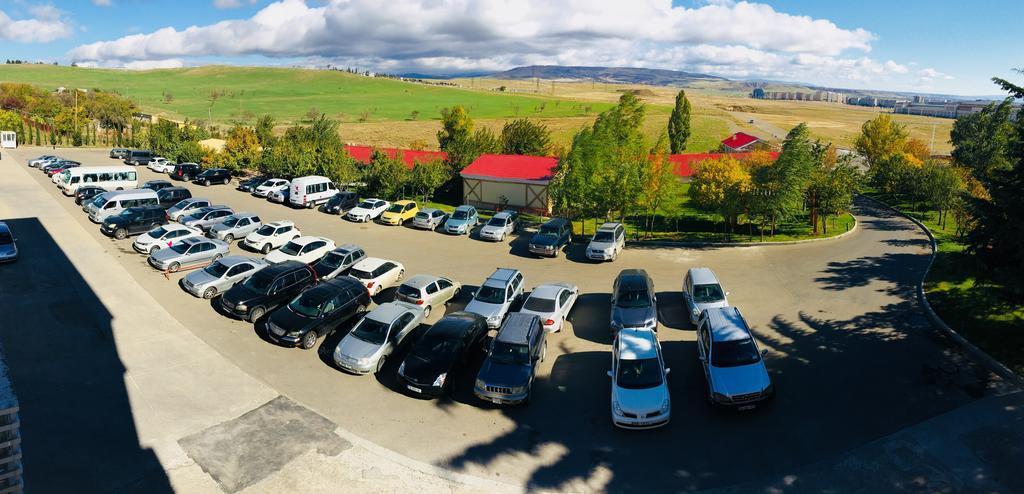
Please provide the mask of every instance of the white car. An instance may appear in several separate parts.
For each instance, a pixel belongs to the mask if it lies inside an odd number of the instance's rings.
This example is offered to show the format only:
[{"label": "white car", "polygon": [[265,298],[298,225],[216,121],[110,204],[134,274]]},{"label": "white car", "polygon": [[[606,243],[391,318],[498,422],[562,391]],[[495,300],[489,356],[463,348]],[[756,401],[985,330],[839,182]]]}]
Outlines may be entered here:
[{"label": "white car", "polygon": [[358,222],[368,222],[377,218],[390,206],[389,202],[381,199],[373,198],[363,200],[345,215],[350,220]]},{"label": "white car", "polygon": [[703,311],[712,308],[729,307],[728,297],[729,293],[724,291],[718,278],[710,268],[702,267],[689,269],[684,279],[682,288],[683,296],[691,323],[696,325]]},{"label": "white car", "polygon": [[272,178],[265,181],[253,190],[252,195],[262,197],[267,197],[272,193],[288,188],[290,184],[290,181],[283,179]]},{"label": "white car", "polygon": [[299,261],[306,264],[311,264],[319,260],[336,247],[335,242],[327,238],[312,236],[301,236],[293,239],[278,249],[271,252],[265,256],[265,260],[270,263],[275,264],[291,260]]},{"label": "white car", "polygon": [[357,279],[363,283],[371,296],[377,295],[386,288],[396,285],[401,281],[404,276],[404,266],[400,263],[396,261],[391,261],[373,257],[369,257],[354,265],[349,271],[348,275]]},{"label": "white car", "polygon": [[612,367],[608,374],[611,379],[611,414],[614,425],[627,429],[648,429],[660,427],[669,424],[671,405],[667,379],[670,369],[665,367],[661,347],[655,332],[648,328],[624,328],[619,331],[613,344]]},{"label": "white car", "polygon": [[546,332],[559,332],[578,298],[579,290],[577,286],[567,283],[550,283],[537,286],[530,293],[519,312],[529,314],[537,315],[541,321]]},{"label": "white car", "polygon": [[160,173],[168,173],[174,169],[175,164],[163,157],[155,157],[147,164],[147,168],[155,172]]},{"label": "white car", "polygon": [[258,251],[266,255],[272,250],[280,247],[297,237],[301,236],[301,232],[297,229],[292,221],[284,220],[264,224],[256,231],[247,235],[241,244],[252,250]]},{"label": "white car", "polygon": [[150,255],[163,248],[168,247],[187,238],[204,237],[203,231],[201,229],[190,227],[176,223],[170,223],[168,224],[154,228],[148,232],[137,237],[133,243],[133,249],[142,254]]},{"label": "white car", "polygon": [[276,203],[283,204],[288,200],[289,196],[289,189],[285,187],[284,189],[271,192],[267,195],[268,201]]}]

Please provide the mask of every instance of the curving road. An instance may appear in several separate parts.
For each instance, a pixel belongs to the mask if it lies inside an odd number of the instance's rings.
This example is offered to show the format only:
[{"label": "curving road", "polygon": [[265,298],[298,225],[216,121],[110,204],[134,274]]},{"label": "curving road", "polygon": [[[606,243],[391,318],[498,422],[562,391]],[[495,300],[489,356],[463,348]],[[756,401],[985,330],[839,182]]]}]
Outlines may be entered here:
[{"label": "curving road", "polygon": [[[207,303],[179,290],[176,275],[169,280],[152,270],[127,242],[110,241],[38,172],[31,173],[40,186],[38,200],[57,201],[109,251],[110,261],[120,263],[169,313],[224,357],[275,390],[317,412],[349,432],[415,460],[498,481],[540,489],[583,491],[698,490],[729,486],[791,471],[801,466],[831,458],[992,393],[999,383],[996,377],[966,359],[933,332],[914,297],[914,286],[927,262],[928,240],[911,222],[861,201],[856,204],[859,231],[841,240],[801,245],[707,249],[631,248],[614,264],[593,264],[580,260],[582,245],[558,260],[525,257],[525,237],[501,245],[403,228],[353,224],[315,211],[294,210],[255,199],[226,187],[191,186],[193,194],[259,214],[266,220],[292,218],[303,232],[361,245],[370,255],[403,261],[408,273],[435,273],[475,286],[498,265],[523,271],[528,288],[545,281],[571,281],[582,288],[569,328],[550,337],[548,352],[529,407],[500,410],[474,400],[471,391],[475,368],[459,374],[454,398],[437,401],[419,400],[394,391],[395,357],[381,377],[345,375],[325,363],[340,334],[329,336],[318,353],[277,347],[264,340],[252,325],[220,316]],[[618,431],[610,425],[607,371],[609,365],[608,304],[611,281],[619,270],[629,267],[645,268],[654,278],[661,314],[659,334],[671,372],[672,423],[662,430],[643,432]],[[680,287],[686,268],[712,266],[770,354],[767,361],[779,394],[770,407],[746,413],[715,412],[706,405],[692,331],[681,308]],[[70,150],[64,154],[92,165],[110,163],[103,152]],[[27,159],[29,149],[10,153]],[[158,178],[146,169],[142,178]],[[377,301],[391,300],[387,291]]]}]

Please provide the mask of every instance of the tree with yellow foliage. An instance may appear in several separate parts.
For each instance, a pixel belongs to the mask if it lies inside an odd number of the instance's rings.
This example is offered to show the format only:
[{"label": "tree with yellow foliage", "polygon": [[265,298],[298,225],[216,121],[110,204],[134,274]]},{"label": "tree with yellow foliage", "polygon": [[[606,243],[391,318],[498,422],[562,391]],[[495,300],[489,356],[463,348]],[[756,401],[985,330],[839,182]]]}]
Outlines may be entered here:
[{"label": "tree with yellow foliage", "polygon": [[721,158],[706,160],[698,164],[692,178],[689,194],[694,202],[699,206],[706,209],[715,211],[723,217],[726,233],[731,232],[744,208],[744,200],[746,193],[751,188],[751,175],[740,162],[728,155]]}]

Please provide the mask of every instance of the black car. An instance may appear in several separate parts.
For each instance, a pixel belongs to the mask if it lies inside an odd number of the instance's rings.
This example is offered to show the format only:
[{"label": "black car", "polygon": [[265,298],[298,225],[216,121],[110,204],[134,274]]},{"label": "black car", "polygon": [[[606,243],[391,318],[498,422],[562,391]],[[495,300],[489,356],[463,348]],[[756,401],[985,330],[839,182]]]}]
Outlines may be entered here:
[{"label": "black car", "polygon": [[491,343],[488,354],[479,371],[474,387],[474,394],[480,399],[498,404],[517,404],[529,402],[537,367],[543,361],[546,354],[545,332],[538,316],[524,313],[510,313]]},{"label": "black car", "polygon": [[564,218],[553,218],[542,225],[538,231],[531,239],[529,243],[529,251],[535,254],[553,257],[557,257],[559,251],[571,242],[572,234],[572,225],[570,221]]},{"label": "black car", "polygon": [[227,169],[219,168],[215,168],[201,171],[191,182],[208,186],[212,184],[219,183],[226,185],[230,182],[230,174]]},{"label": "black car", "polygon": [[399,367],[398,376],[405,388],[417,395],[428,397],[440,397],[452,386],[451,374],[457,367],[470,359],[475,351],[482,350],[488,330],[485,317],[467,312],[456,312],[446,316],[428,329],[419,340],[414,343],[409,354]]},{"label": "black car", "polygon": [[229,314],[255,323],[265,314],[289,302],[305,289],[316,284],[317,280],[314,271],[309,266],[298,261],[287,261],[262,269],[242,283],[235,286],[224,292],[220,300],[222,309]]},{"label": "black car", "polygon": [[166,210],[173,206],[182,200],[192,198],[192,195],[189,189],[182,187],[168,187],[158,191],[157,195],[160,207]]},{"label": "black car", "polygon": [[352,191],[340,191],[330,198],[322,208],[322,211],[331,214],[343,214],[349,210],[357,206],[359,202],[359,197],[357,193]]},{"label": "black car", "polygon": [[299,294],[287,305],[270,313],[267,324],[267,336],[274,342],[289,346],[298,346],[304,349],[310,349],[315,345],[318,338],[334,331],[337,327],[364,312],[371,302],[368,293],[360,281],[344,276],[323,282]]},{"label": "black car", "polygon": [[270,177],[264,176],[256,176],[254,177],[248,178],[239,182],[239,184],[236,188],[236,190],[252,193],[256,188]]},{"label": "black car", "polygon": [[75,194],[75,201],[76,205],[79,205],[90,200],[96,196],[107,191],[101,187],[93,186],[83,186],[78,188]]},{"label": "black car", "polygon": [[126,209],[119,214],[107,218],[101,225],[100,229],[102,233],[120,240],[130,235],[135,235],[147,232],[156,227],[168,223],[164,209],[158,206],[148,206],[144,207],[131,207]]},{"label": "black car", "polygon": [[156,156],[151,150],[127,150],[123,159],[124,164],[137,166],[141,165],[146,166]]},{"label": "black car", "polygon": [[169,174],[170,177],[177,180],[189,181],[201,172],[201,166],[195,163],[181,163],[174,165],[173,169]]},{"label": "black car", "polygon": [[139,187],[141,189],[150,189],[158,192],[164,189],[174,187],[172,183],[166,180],[152,180],[146,182]]},{"label": "black car", "polygon": [[52,176],[51,171],[65,168],[70,168],[80,166],[79,162],[68,160],[64,160],[62,159],[46,165],[40,168],[44,173]]}]

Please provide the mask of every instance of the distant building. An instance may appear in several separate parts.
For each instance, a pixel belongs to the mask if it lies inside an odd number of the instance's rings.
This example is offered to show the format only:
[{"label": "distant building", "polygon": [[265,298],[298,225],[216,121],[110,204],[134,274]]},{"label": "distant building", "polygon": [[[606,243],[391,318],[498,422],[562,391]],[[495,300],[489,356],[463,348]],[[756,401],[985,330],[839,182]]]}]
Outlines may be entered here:
[{"label": "distant building", "polygon": [[758,145],[758,144],[763,142],[760,138],[743,132],[738,132],[721,141],[722,150],[726,152],[744,152],[754,150]]},{"label": "distant building", "polygon": [[[902,114],[927,116],[943,118],[955,118],[980,112],[982,110],[994,102],[990,101],[956,102],[940,100],[925,100],[925,102],[902,102],[893,107],[893,113]],[[1015,108],[1020,108],[1020,105],[1015,105]],[[1012,112],[1015,116],[1016,111]]]},{"label": "distant building", "polygon": [[751,97],[757,99],[780,100],[811,101],[838,103],[842,103],[846,102],[846,94],[832,91],[817,91],[812,93],[808,92],[766,91],[758,87],[751,93]]}]

